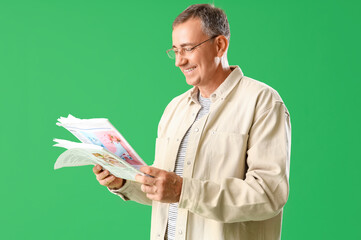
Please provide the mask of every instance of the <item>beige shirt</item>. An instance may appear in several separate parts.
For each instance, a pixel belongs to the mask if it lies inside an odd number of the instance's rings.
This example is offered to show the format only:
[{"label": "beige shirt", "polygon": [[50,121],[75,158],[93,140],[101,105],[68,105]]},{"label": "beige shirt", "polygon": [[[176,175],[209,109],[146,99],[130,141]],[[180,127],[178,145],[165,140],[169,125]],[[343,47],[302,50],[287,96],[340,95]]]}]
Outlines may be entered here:
[{"label": "beige shirt", "polygon": [[[224,239],[269,240],[280,239],[283,207],[287,200],[289,188],[289,173],[291,130],[289,113],[278,93],[267,85],[244,76],[237,65],[232,72],[211,96],[211,108],[208,114],[192,125],[184,165],[182,193],[180,197],[176,231],[176,239],[201,240],[199,239],[216,240]],[[193,122],[200,108],[197,98],[198,88],[193,88],[172,100],[165,110],[159,124],[155,160],[153,166],[169,171],[173,171],[180,143],[184,135]],[[136,182],[128,181],[119,191],[112,191],[124,199],[152,205],[152,216],[151,239],[164,239],[167,224],[168,204],[148,200]]]}]

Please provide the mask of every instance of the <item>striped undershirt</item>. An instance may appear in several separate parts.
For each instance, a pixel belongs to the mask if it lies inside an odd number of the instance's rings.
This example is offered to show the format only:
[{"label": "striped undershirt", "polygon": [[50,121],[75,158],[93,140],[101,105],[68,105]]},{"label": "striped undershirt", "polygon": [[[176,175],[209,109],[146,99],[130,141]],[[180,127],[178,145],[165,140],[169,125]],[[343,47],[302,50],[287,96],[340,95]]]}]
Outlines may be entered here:
[{"label": "striped undershirt", "polygon": [[[198,100],[201,105],[201,109],[199,111],[195,120],[188,130],[187,131],[182,140],[178,151],[175,168],[175,173],[180,176],[183,176],[183,173],[184,161],[186,153],[188,140],[190,133],[190,131],[194,123],[200,119],[205,115],[208,114],[211,105],[211,101],[209,98],[205,98],[198,94]],[[177,219],[178,203],[171,203],[169,207],[168,217],[167,232],[167,240],[174,240],[175,238],[176,223]]]}]

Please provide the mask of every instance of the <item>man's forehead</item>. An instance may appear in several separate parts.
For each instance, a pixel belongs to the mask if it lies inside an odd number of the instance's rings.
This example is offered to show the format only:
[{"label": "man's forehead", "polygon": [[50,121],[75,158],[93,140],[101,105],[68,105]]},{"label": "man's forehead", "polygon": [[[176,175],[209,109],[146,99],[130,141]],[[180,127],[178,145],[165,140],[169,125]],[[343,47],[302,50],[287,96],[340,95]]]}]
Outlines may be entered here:
[{"label": "man's forehead", "polygon": [[174,27],[172,34],[173,47],[180,47],[188,45],[192,45],[199,42],[201,40],[206,36],[203,32],[202,30],[201,23],[200,19],[191,18],[185,22],[179,24]]}]

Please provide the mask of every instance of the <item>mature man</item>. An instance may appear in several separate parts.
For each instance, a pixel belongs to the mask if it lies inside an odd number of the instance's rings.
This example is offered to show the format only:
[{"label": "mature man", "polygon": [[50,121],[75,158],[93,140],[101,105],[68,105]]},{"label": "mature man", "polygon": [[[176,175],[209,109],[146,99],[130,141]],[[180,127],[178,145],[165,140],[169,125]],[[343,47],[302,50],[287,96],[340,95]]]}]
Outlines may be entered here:
[{"label": "mature man", "polygon": [[208,4],[191,5],[174,20],[172,33],[173,47],[166,53],[175,58],[175,64],[184,73],[187,83],[195,87],[173,99],[165,110],[159,124],[155,159],[153,167],[144,167],[140,170],[153,177],[137,175],[136,182],[120,180],[104,170],[98,165],[93,168],[99,182],[124,199],[152,205],[152,220],[151,239],[248,239],[280,239],[283,207],[288,197],[288,188],[290,149],[290,121],[289,114],[282,100],[276,91],[264,84],[244,76],[239,66],[228,66],[227,53],[230,35],[228,20],[223,11]]}]

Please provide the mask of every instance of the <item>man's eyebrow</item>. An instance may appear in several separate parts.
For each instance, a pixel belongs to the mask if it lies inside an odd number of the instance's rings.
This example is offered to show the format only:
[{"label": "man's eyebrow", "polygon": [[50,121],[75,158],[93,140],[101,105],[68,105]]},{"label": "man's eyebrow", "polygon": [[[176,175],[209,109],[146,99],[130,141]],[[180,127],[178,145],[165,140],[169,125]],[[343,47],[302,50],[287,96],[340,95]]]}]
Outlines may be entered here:
[{"label": "man's eyebrow", "polygon": [[[194,43],[183,43],[179,46],[182,47],[195,45]],[[172,47],[173,48],[177,48],[174,44]]]}]

